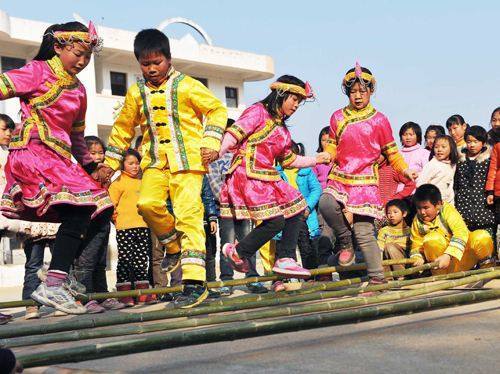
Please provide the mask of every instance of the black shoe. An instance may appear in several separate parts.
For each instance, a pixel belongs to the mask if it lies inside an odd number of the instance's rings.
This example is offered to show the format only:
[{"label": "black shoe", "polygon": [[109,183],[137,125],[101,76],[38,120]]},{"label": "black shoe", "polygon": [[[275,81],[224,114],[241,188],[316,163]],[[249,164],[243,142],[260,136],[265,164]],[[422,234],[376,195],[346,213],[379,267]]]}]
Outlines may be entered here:
[{"label": "black shoe", "polygon": [[165,254],[164,258],[163,258],[160,267],[161,265],[161,270],[164,272],[169,273],[175,270],[179,267],[180,263],[181,256],[181,252],[179,252],[175,254]]},{"label": "black shoe", "polygon": [[213,289],[209,289],[208,292],[208,299],[217,299],[221,298],[221,292],[220,292],[217,290]]},{"label": "black shoe", "polygon": [[250,283],[246,286],[249,292],[255,294],[261,294],[268,293],[268,290],[262,283],[258,282],[252,282],[254,283]]},{"label": "black shoe", "polygon": [[174,299],[174,307],[179,308],[191,308],[196,306],[203,302],[208,296],[209,292],[205,284],[202,285],[198,284],[185,284],[183,287],[183,292]]},{"label": "black shoe", "polygon": [[173,301],[174,297],[174,294],[172,293],[167,293],[160,296],[160,302],[169,302]]}]

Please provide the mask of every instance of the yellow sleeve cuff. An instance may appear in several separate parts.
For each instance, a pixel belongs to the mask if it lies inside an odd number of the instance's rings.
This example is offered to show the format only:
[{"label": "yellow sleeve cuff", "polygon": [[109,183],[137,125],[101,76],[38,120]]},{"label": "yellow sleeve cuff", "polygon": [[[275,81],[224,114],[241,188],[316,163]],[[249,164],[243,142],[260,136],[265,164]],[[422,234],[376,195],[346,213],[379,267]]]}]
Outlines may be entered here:
[{"label": "yellow sleeve cuff", "polygon": [[206,148],[211,149],[218,152],[219,150],[220,152],[221,145],[221,141],[217,139],[210,137],[203,137],[201,143],[201,148]]},{"label": "yellow sleeve cuff", "polygon": [[448,246],[448,247],[444,253],[449,255],[455,258],[459,261],[461,260],[463,255],[463,251],[457,248],[452,246]]}]

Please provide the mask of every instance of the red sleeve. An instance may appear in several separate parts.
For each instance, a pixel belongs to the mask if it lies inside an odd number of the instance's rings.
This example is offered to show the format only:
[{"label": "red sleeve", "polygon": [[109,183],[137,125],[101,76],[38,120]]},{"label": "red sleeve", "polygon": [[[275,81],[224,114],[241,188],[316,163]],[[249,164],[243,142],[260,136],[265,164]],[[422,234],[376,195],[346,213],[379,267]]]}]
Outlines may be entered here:
[{"label": "red sleeve", "polygon": [[404,188],[400,192],[395,194],[391,199],[403,199],[408,197],[412,195],[413,192],[416,188],[416,183],[412,180],[408,178],[407,178],[393,170],[394,180],[400,183],[404,184]]},{"label": "red sleeve", "polygon": [[265,108],[259,103],[251,106],[244,111],[235,123],[227,128],[226,131],[233,135],[236,140],[240,143],[246,138],[253,133],[259,124],[263,121]]},{"label": "red sleeve", "polygon": [[497,162],[498,156],[497,152],[498,148],[496,144],[495,145],[491,154],[489,169],[486,182],[485,189],[488,192],[493,192],[494,190],[496,176],[497,166]]}]

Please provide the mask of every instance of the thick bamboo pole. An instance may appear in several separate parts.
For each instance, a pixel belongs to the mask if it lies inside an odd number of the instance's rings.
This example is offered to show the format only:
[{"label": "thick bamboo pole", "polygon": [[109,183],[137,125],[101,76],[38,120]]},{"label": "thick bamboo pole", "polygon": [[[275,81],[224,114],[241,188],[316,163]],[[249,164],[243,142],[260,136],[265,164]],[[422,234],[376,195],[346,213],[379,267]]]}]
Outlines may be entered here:
[{"label": "thick bamboo pole", "polygon": [[[321,303],[276,309],[274,315],[268,313],[266,318],[280,315],[277,310],[285,310],[280,314],[288,317],[266,321],[247,321],[225,324],[218,326],[164,334],[105,343],[93,344],[89,345],[18,356],[25,367],[30,367],[80,361],[127,354],[218,341],[231,340],[290,331],[294,331],[370,318],[377,318],[398,313],[414,312],[440,306],[456,305],[462,303],[480,301],[500,297],[500,290],[496,289],[484,291],[470,291],[459,294],[394,303],[326,313],[316,313],[320,311],[331,310],[348,307],[366,305],[383,302],[394,301],[417,296],[466,284],[484,279],[494,278],[500,276],[500,270],[494,272],[476,275],[462,279],[449,281],[438,285],[426,285],[420,289],[342,301]],[[293,313],[314,313],[306,315],[293,316]],[[245,312],[248,314],[257,312]]]},{"label": "thick bamboo pole", "polygon": [[[154,288],[150,289],[126,291],[101,293],[95,293],[84,295],[77,298],[85,302],[91,300],[103,300],[108,298],[135,297],[148,294],[155,294],[159,295],[169,293],[182,291],[181,285],[172,287]],[[256,282],[264,282],[278,280],[288,278],[281,275],[254,277],[224,281],[207,282],[208,288],[217,288],[225,286],[233,286],[244,285]],[[341,266],[320,268],[311,270],[311,275],[329,274],[333,272],[346,272],[366,269],[366,264],[357,264],[346,267]],[[38,305],[34,300],[19,300],[13,301],[0,302],[0,309],[5,309]],[[414,260],[410,259],[400,259],[398,260],[384,260],[382,265],[413,264]]]},{"label": "thick bamboo pole", "polygon": [[[232,320],[237,321],[241,313],[231,315],[227,314],[220,316],[214,316],[212,320],[202,319],[193,319],[185,321],[168,321],[159,323],[137,326],[115,326],[111,328],[94,330],[91,329],[59,333],[0,340],[0,344],[9,347],[17,347],[29,345],[43,344],[59,342],[101,338],[126,335],[138,334],[204,325],[208,324],[232,322]],[[355,295],[361,291],[379,291],[397,287],[401,287],[435,281],[450,279],[460,274],[458,272],[453,274],[429,277],[404,281],[395,281],[388,284],[330,292],[323,292],[316,294],[312,294],[281,297],[270,301],[257,301],[249,304],[249,307],[268,307],[287,303],[311,301],[351,295]],[[209,314],[246,309],[247,307],[240,304],[237,308],[229,308],[226,306],[214,306],[210,308],[205,308],[205,314]],[[259,316],[259,310],[254,313]]]},{"label": "thick bamboo pole", "polygon": [[[33,335],[87,328],[99,327],[111,325],[155,320],[203,314],[205,305],[209,306],[213,303],[209,303],[193,309],[173,310],[164,310],[140,313],[129,313],[107,314],[96,316],[80,316],[76,319],[44,324],[40,323],[33,325],[12,325],[3,327],[0,331],[0,338],[7,338],[19,336]],[[336,282],[328,282],[321,285],[318,289],[334,289],[352,284],[361,283],[366,278],[354,278]],[[427,269],[431,268],[434,264],[425,264],[419,267],[415,267],[394,272],[383,273],[387,276],[399,276],[412,274]],[[285,292],[278,294],[272,293],[268,294],[274,297],[290,294],[289,292]],[[291,294],[299,294],[302,290],[291,291]],[[313,288],[303,290],[304,293],[310,293]],[[254,298],[254,301],[265,299],[263,298]],[[227,302],[237,298],[227,298]],[[248,308],[248,302],[244,307]],[[212,304],[219,304],[217,301]],[[328,288],[323,285],[329,285]]]}]

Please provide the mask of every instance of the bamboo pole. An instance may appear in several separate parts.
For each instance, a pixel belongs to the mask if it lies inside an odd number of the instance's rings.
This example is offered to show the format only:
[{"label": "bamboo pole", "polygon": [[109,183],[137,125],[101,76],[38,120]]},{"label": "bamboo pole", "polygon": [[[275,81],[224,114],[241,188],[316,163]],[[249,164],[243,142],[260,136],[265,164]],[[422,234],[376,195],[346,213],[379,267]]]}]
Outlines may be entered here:
[{"label": "bamboo pole", "polygon": [[[20,336],[43,334],[79,329],[107,326],[110,325],[157,320],[167,318],[174,318],[174,316],[186,316],[203,314],[205,305],[209,306],[218,302],[214,302],[209,304],[202,304],[202,306],[192,309],[185,309],[177,311],[167,310],[154,311],[141,313],[127,313],[107,314],[89,317],[81,316],[73,320],[60,321],[57,323],[41,323],[34,325],[11,325],[0,328],[0,338],[8,338]],[[333,289],[352,284],[360,283],[368,278],[355,278],[343,280],[338,282],[326,282],[318,286],[318,290],[323,289]],[[407,275],[431,268],[434,264],[425,264],[419,267],[415,267],[394,272],[389,272],[383,274],[387,276],[398,276]],[[279,293],[282,295],[292,294],[307,293],[312,292],[313,287],[308,289]],[[253,298],[254,301],[263,300],[265,295],[256,295],[263,298]],[[270,295],[274,297],[280,295],[273,292],[266,295]],[[236,298],[226,298],[228,302]],[[329,284],[328,288],[325,288],[324,284]],[[243,303],[249,300],[242,300]]]},{"label": "bamboo pole", "polygon": [[[78,296],[77,299],[86,302],[92,300],[103,300],[109,298],[136,297],[141,295],[154,294],[158,295],[182,291],[182,286],[175,286],[171,287],[153,288],[149,289],[98,293],[94,293]],[[281,275],[275,275],[271,276],[267,276],[253,277],[223,281],[216,281],[207,283],[208,288],[217,288],[225,286],[233,286],[244,285],[256,282],[263,282],[279,280],[289,278]],[[311,275],[313,276],[325,274],[329,274],[333,272],[346,272],[366,269],[366,264],[357,264],[345,267],[340,266],[311,269]],[[19,300],[13,301],[0,302],[0,309],[4,309],[40,305],[33,300]],[[414,260],[410,259],[392,259],[382,261],[382,265],[413,264]]]},{"label": "bamboo pole", "polygon": [[[117,326],[107,329],[90,330],[92,329],[41,335],[0,340],[0,344],[11,348],[30,345],[43,344],[59,342],[101,338],[117,336],[138,334],[204,325],[208,324],[229,322],[239,314],[216,316],[210,323],[198,322],[200,321],[209,321],[205,319],[193,319],[185,321],[169,321],[152,324],[136,326],[127,326],[123,327]],[[385,284],[331,292],[323,292],[316,294],[312,294],[282,297],[269,301],[256,301],[252,303],[248,303],[248,306],[242,305],[236,306],[220,306],[206,307],[203,314],[211,314],[237,310],[242,310],[248,308],[267,307],[297,302],[313,301],[335,297],[354,295],[362,291],[379,291],[397,287],[426,283],[430,280],[433,281],[444,280],[456,278],[461,273],[455,273],[447,275],[443,275],[404,281],[396,281]]]},{"label": "bamboo pole", "polygon": [[[157,335],[105,343],[101,343],[18,356],[18,360],[26,367],[31,367],[80,361],[176,347],[211,342],[240,339],[255,336],[300,330],[352,321],[356,321],[400,313],[413,312],[441,306],[446,306],[479,301],[500,297],[500,290],[496,289],[484,291],[470,291],[459,294],[413,300],[403,302],[352,309],[341,311],[331,311],[341,307],[363,306],[376,303],[400,300],[466,284],[484,279],[493,278],[500,276],[500,271],[476,275],[462,279],[449,281],[444,284],[425,286],[419,289],[350,300],[282,308],[282,314],[276,311],[272,314],[268,313],[266,317],[262,317],[265,311],[259,312],[262,319],[284,314],[288,317],[267,321],[247,321],[243,319],[253,312],[245,312],[246,316],[242,316],[242,322],[231,323],[218,326]],[[294,316],[294,313],[314,313],[306,315]],[[321,311],[330,311],[326,313],[317,313]]]}]

